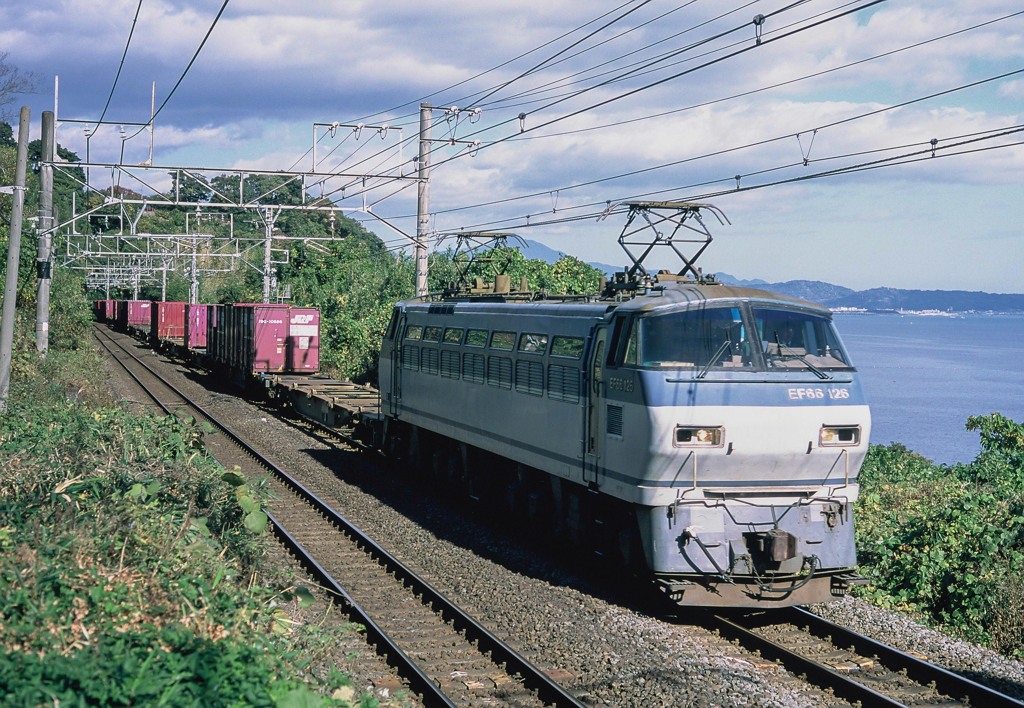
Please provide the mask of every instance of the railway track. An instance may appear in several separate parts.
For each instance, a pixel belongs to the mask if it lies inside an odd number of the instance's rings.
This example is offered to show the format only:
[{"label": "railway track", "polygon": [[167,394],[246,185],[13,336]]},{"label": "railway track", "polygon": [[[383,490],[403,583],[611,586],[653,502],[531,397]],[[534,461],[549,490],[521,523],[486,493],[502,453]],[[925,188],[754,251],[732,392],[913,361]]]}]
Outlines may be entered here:
[{"label": "railway track", "polygon": [[[452,609],[439,615],[425,610],[424,605],[439,607],[444,598],[435,600],[428,585],[418,585],[413,573],[397,562],[385,567],[385,553],[326,506],[313,506],[301,500],[281,481],[277,490],[279,500],[271,510],[275,531],[324,587],[329,587],[342,605],[353,609],[353,619],[367,627],[367,635],[391,663],[409,663],[400,673],[427,705],[511,704],[516,705],[581,705],[568,693],[547,694],[535,686],[551,682],[543,673],[532,684],[519,669],[512,668],[499,649],[485,649],[487,631]],[[1024,706],[1021,702],[921,660],[851,632],[797,608],[721,615],[704,624],[814,685],[830,690],[838,699],[866,705],[947,705]],[[255,452],[245,452],[229,441],[228,431],[222,429],[206,438],[212,452],[223,461],[251,470]],[[205,413],[180,399],[167,401],[165,410],[204,419]],[[313,425],[322,432],[343,433],[327,426]],[[98,328],[98,337],[109,336],[106,327]],[[466,648],[467,640],[480,644],[479,648]],[[145,369],[135,375],[147,381]]]},{"label": "railway track", "polygon": [[160,408],[169,414],[184,415],[208,422],[216,431],[205,438],[213,455],[227,467],[237,465],[246,473],[255,465],[272,472],[276,498],[268,512],[276,536],[347,611],[352,620],[365,626],[368,638],[426,705],[531,705],[583,706],[575,697],[433,588],[299,482],[252,447],[143,361],[104,327],[95,326],[96,339]]},{"label": "railway track", "polygon": [[866,706],[964,705],[1022,707],[1024,703],[913,655],[900,651],[831,622],[799,607],[792,607],[730,615],[716,614],[707,623],[709,627],[749,649],[757,651],[765,658],[780,663],[791,672],[796,674],[846,700]]}]

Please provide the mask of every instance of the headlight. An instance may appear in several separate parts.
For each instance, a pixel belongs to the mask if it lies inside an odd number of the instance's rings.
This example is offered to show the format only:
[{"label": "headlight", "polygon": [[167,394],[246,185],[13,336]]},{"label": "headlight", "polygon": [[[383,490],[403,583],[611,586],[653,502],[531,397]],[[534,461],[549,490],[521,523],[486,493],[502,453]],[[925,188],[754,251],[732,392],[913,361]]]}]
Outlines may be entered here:
[{"label": "headlight", "polygon": [[860,443],[860,426],[822,426],[819,437],[819,444],[823,447],[840,447],[855,446]]},{"label": "headlight", "polygon": [[724,437],[724,429],[721,427],[684,427],[680,426],[675,428],[674,437],[674,445],[682,447],[718,447],[722,446]]}]

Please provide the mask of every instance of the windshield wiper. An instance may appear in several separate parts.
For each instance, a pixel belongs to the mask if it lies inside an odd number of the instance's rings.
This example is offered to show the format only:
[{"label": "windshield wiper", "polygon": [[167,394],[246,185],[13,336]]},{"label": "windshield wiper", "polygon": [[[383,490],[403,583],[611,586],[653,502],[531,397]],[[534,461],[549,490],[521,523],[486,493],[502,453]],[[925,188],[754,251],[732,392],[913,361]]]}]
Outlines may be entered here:
[{"label": "windshield wiper", "polygon": [[696,378],[701,379],[705,377],[713,365],[731,345],[731,340],[726,339],[711,357]]},{"label": "windshield wiper", "polygon": [[[783,346],[779,338],[777,330],[774,333],[775,341],[778,351],[778,358],[782,360],[796,359],[801,362],[819,378],[823,380],[827,380],[832,379],[832,376],[826,373],[808,361],[804,355],[793,353],[783,354]],[[788,349],[791,347],[785,347]]]}]

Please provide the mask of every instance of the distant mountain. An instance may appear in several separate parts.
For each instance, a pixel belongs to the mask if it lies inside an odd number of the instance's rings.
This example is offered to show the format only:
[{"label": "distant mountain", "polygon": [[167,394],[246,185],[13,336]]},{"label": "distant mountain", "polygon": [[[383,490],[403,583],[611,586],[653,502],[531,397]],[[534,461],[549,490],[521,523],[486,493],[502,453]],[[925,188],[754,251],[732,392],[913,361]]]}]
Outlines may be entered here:
[{"label": "distant mountain", "polygon": [[759,288],[802,299],[822,304],[855,294],[855,290],[819,281],[797,280],[778,283],[771,283],[761,280],[740,280],[724,273],[716,273],[716,279],[725,284]]},{"label": "distant mountain", "polygon": [[[772,283],[760,279],[744,280],[720,271],[714,275],[718,281],[728,285],[758,288],[802,299],[832,308],[856,308],[870,311],[923,310],[935,310],[955,312],[1024,312],[1024,294],[1005,294],[952,290],[910,290],[890,288],[877,288],[859,291],[821,281],[799,280]],[[520,249],[528,259],[539,259],[552,264],[564,254],[535,241],[525,240],[526,248]],[[608,275],[625,269],[623,265],[616,266],[595,262],[587,262]]]},{"label": "distant mountain", "polygon": [[[538,242],[524,239],[526,246],[519,249],[528,260],[538,259],[550,264],[554,263],[561,258],[565,254],[550,248],[545,245]],[[615,266],[597,262],[588,262],[586,263],[600,270],[607,275],[624,269],[623,265]]]},{"label": "distant mountain", "polygon": [[889,288],[880,288],[858,291],[824,282],[800,280],[775,283],[767,283],[763,281],[743,281],[720,272],[716,276],[721,283],[759,288],[803,299],[833,308],[857,308],[871,311],[922,310],[935,310],[957,312],[1024,312],[1024,294],[998,294],[968,291],[912,290]]}]

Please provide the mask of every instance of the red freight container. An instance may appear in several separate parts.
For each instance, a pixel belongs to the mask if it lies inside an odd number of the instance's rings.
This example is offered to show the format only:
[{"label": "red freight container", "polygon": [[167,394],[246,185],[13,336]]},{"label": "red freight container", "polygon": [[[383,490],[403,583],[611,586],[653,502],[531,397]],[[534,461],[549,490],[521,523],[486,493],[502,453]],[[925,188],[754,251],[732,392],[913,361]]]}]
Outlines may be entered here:
[{"label": "red freight container", "polygon": [[150,338],[154,343],[164,341],[172,343],[183,344],[185,336],[185,302],[171,302],[153,301],[151,309]]},{"label": "red freight container", "polygon": [[185,345],[187,349],[207,349],[209,320],[210,316],[216,316],[215,306],[204,304],[187,304],[185,314]]},{"label": "red freight container", "polygon": [[318,308],[292,307],[290,311],[289,324],[289,334],[286,346],[286,365],[287,373],[316,373],[319,369],[319,348],[320,316]]},{"label": "red freight container", "polygon": [[225,306],[223,323],[218,322],[218,340],[215,359],[233,371],[246,375],[263,372],[279,372],[283,370],[285,357],[284,349],[288,326],[287,322],[288,306],[281,304],[238,303]]},{"label": "red freight container", "polygon": [[211,310],[209,316],[216,317],[216,322],[207,328],[207,356],[214,362],[225,367],[242,378],[261,373],[292,373],[301,374],[316,373],[319,369],[319,309],[296,307],[282,304],[236,303],[232,305],[217,306],[217,311]]},{"label": "red freight container", "polygon": [[116,322],[117,307],[118,301],[111,299],[102,300],[103,305],[102,314],[102,319],[107,322]]},{"label": "red freight container", "polygon": [[152,305],[151,301],[145,300],[130,300],[123,303],[123,310],[119,310],[118,317],[118,321],[122,328],[127,330],[135,329],[145,331],[148,335],[151,325],[151,313]]},{"label": "red freight container", "polygon": [[241,324],[240,331],[241,337],[240,364],[247,372],[283,372],[286,364],[286,355],[285,351],[289,325],[288,319],[289,307],[284,305],[261,304],[239,310]]}]

